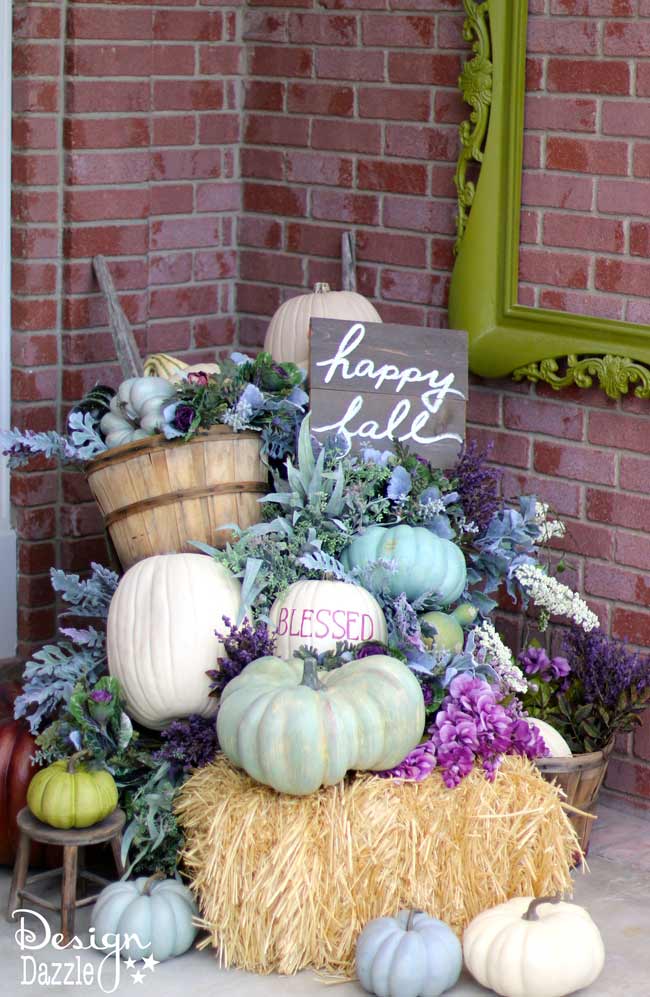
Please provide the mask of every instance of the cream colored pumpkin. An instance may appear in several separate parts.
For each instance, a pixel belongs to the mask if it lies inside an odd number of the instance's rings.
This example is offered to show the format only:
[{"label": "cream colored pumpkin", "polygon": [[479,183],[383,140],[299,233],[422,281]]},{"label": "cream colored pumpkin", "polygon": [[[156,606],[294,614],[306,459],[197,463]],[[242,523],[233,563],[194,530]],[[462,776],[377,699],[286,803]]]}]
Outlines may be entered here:
[{"label": "cream colored pumpkin", "polygon": [[418,743],[424,730],[425,710],[422,689],[412,672],[402,662],[384,655],[371,655],[330,671],[317,671],[315,659],[286,661],[271,656],[254,660],[224,687],[216,724],[219,742],[226,756],[255,780],[287,794],[304,795],[341,781],[349,769],[382,770],[396,766]]},{"label": "cream colored pumpkin", "polygon": [[273,315],[265,337],[264,350],[270,353],[276,362],[292,362],[305,368],[309,362],[309,330],[311,318],[327,318],[367,322],[381,322],[381,317],[372,304],[359,293],[348,291],[331,291],[327,283],[316,283],[313,293],[294,297],[284,302]]},{"label": "cream colored pumpkin", "polygon": [[563,736],[553,726],[546,722],[535,717],[527,716],[526,719],[529,725],[537,727],[550,753],[550,757],[568,757],[572,755],[572,751]]},{"label": "cream colored pumpkin", "polygon": [[108,671],[120,681],[130,715],[149,729],[161,729],[174,719],[196,713],[205,717],[214,715],[217,708],[215,700],[209,698],[209,682],[206,671],[215,667],[219,655],[223,654],[223,646],[214,631],[223,627],[223,615],[235,621],[241,605],[241,587],[239,581],[224,567],[205,554],[179,553],[149,557],[132,566],[121,579],[109,609],[107,629]]},{"label": "cream colored pumpkin", "polygon": [[514,899],[483,912],[471,921],[463,934],[463,953],[467,969],[480,984],[493,990],[502,997],[562,997],[589,985],[599,976],[604,964],[605,952],[600,932],[587,911],[577,905],[552,898],[523,897]]},{"label": "cream colored pumpkin", "polygon": [[321,652],[336,648],[337,641],[346,641],[357,644],[370,640],[385,644],[387,637],[387,627],[383,611],[374,596],[363,587],[339,581],[325,581],[307,580],[294,583],[273,603],[269,615],[277,636],[276,652],[279,657],[288,658],[302,646],[310,646]]}]

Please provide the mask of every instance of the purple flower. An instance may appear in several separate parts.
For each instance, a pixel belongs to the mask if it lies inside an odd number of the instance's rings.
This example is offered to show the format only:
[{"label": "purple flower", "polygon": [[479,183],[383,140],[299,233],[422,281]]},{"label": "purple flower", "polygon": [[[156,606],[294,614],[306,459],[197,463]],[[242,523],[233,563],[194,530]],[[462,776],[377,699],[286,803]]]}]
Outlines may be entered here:
[{"label": "purple flower", "polygon": [[209,375],[203,371],[199,371],[195,372],[190,372],[186,378],[189,383],[197,386],[204,387],[208,385],[209,381]]},{"label": "purple flower", "polygon": [[[566,657],[556,656],[550,660],[545,650],[540,647],[530,646],[518,655],[518,659],[521,664],[526,675],[538,675],[541,680],[548,683],[565,679],[571,673],[571,667]],[[567,683],[563,681],[562,688],[566,687]]]},{"label": "purple flower", "polygon": [[435,750],[431,742],[427,742],[414,748],[405,759],[399,765],[392,769],[379,772],[378,775],[384,778],[397,778],[420,781],[430,774],[436,766],[436,759]]},{"label": "purple flower", "polygon": [[193,713],[185,720],[175,720],[161,732],[162,746],[153,756],[156,761],[169,762],[173,773],[187,772],[194,768],[200,768],[212,761],[219,747],[214,719],[205,718]]},{"label": "purple flower", "polygon": [[181,403],[176,406],[173,421],[173,426],[183,434],[188,432],[196,414],[192,406]]},{"label": "purple flower", "polygon": [[271,635],[267,623],[259,622],[253,627],[246,617],[239,628],[231,623],[230,619],[224,616],[223,621],[229,633],[225,634],[215,631],[216,636],[222,639],[225,655],[217,659],[218,669],[210,669],[207,673],[211,680],[211,696],[219,696],[229,681],[240,673],[247,664],[256,659],[273,654],[275,649],[275,637]]}]

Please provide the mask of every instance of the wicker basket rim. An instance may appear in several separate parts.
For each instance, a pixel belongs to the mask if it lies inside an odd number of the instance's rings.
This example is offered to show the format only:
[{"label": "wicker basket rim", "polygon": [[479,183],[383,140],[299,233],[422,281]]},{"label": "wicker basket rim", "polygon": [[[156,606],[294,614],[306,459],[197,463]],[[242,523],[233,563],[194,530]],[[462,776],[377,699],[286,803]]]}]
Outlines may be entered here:
[{"label": "wicker basket rim", "polygon": [[551,772],[559,772],[572,771],[587,768],[598,763],[607,762],[614,746],[614,738],[603,748],[594,752],[577,753],[570,756],[549,756],[535,759],[535,764],[540,771]]},{"label": "wicker basket rim", "polygon": [[180,446],[196,445],[217,438],[229,439],[233,438],[242,439],[251,438],[260,439],[259,434],[252,430],[236,431],[225,425],[216,425],[207,430],[201,430],[188,441],[177,439],[168,440],[160,433],[141,439],[131,441],[122,445],[110,448],[88,462],[85,468],[85,472],[87,476],[104,467],[132,456],[149,450]]}]

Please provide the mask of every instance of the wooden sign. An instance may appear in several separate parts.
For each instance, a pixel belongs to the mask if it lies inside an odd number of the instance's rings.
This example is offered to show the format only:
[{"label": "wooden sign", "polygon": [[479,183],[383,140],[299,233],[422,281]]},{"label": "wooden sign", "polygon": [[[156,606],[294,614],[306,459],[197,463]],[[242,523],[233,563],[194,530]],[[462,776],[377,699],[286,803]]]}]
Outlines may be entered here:
[{"label": "wooden sign", "polygon": [[468,390],[467,334],[461,331],[413,327],[391,324],[312,318],[310,341],[310,379],[311,431],[322,440],[340,433],[356,451],[368,448],[385,450],[390,448],[392,439],[400,441],[438,467],[449,467],[455,462],[465,434],[465,415]]}]

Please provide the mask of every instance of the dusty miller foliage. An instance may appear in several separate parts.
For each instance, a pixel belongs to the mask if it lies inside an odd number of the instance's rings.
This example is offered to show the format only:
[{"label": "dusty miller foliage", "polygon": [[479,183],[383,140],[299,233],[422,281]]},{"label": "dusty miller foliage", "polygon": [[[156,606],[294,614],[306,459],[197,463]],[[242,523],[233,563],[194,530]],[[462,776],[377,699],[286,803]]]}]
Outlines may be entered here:
[{"label": "dusty miller foliage", "polygon": [[51,581],[54,590],[69,607],[61,614],[62,620],[67,616],[91,618],[100,624],[99,628],[91,625],[81,629],[63,626],[59,628],[60,639],[54,644],[49,644],[40,649],[26,665],[23,677],[23,694],[16,699],[14,711],[16,717],[26,717],[32,733],[36,733],[67,706],[78,683],[84,682],[91,687],[107,672],[107,665],[104,628],[101,624],[107,617],[109,604],[118,582],[118,574],[96,563],[92,563],[90,578],[83,580],[77,574],[68,574],[58,569],[51,569]]}]

